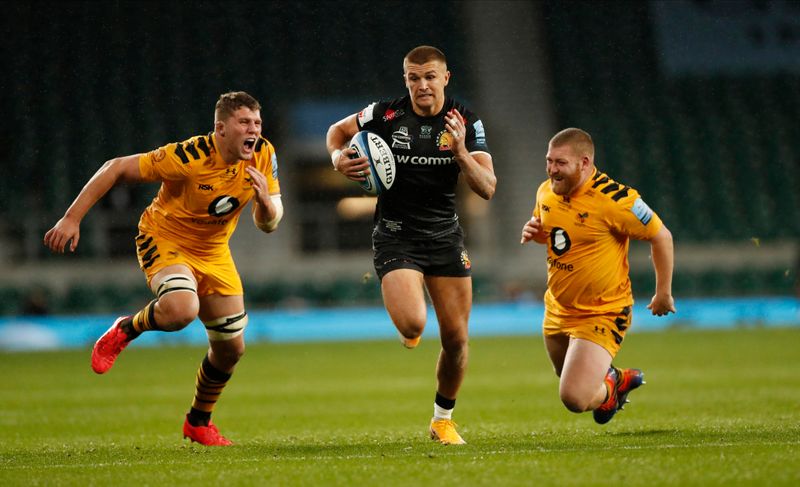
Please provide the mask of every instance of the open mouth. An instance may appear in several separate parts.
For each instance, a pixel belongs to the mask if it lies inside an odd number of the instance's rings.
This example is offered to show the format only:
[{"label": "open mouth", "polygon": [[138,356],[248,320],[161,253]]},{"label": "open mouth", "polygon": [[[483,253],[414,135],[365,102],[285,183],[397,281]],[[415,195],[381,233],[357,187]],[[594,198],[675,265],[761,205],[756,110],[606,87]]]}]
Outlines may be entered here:
[{"label": "open mouth", "polygon": [[248,151],[253,150],[254,146],[255,146],[256,140],[255,138],[246,138],[244,142],[244,146]]}]

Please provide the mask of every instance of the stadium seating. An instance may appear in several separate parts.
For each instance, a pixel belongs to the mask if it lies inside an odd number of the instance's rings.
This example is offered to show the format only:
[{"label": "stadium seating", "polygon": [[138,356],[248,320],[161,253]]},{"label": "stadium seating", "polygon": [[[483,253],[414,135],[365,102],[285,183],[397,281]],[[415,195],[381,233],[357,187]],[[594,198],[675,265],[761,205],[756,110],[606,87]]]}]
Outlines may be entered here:
[{"label": "stadium seating", "polygon": [[[214,2],[195,2],[188,17],[181,3],[75,3],[57,13],[60,19],[44,36],[27,36],[41,20],[36,4],[18,2],[7,5],[5,20],[8,72],[37,76],[9,76],[1,97],[8,112],[2,127],[11,132],[2,167],[8,181],[0,195],[0,226],[14,242],[39,242],[47,224],[56,220],[93,172],[109,157],[150,149],[168,141],[211,130],[210,108],[222,90],[245,89],[261,98],[266,129],[273,139],[285,136],[281,115],[292,101],[302,99],[373,99],[399,84],[399,70],[364,69],[354,74],[352,66],[371,66],[375,55],[398,60],[414,42],[443,46],[454,60],[468,59],[466,36],[458,24],[440,20],[459,17],[460,2],[392,2],[399,8],[373,8],[368,16],[346,14],[336,2],[269,2],[250,8],[220,10]],[[800,222],[800,76],[791,73],[736,76],[688,76],[666,79],[657,66],[648,2],[569,2],[547,1],[544,5],[554,98],[558,126],[582,126],[596,137],[598,166],[620,181],[638,188],[653,209],[666,216],[677,242],[718,242],[799,237]],[[374,282],[275,282],[245,282],[248,307],[300,305],[380,304],[380,289]],[[675,274],[675,296],[778,294],[794,294],[795,271],[783,269],[734,270],[706,269]],[[76,284],[67,294],[49,290],[53,313],[108,312],[136,308],[150,299],[145,288]],[[20,314],[27,289],[0,287],[0,315]],[[502,285],[488,276],[475,275],[475,300],[505,299]],[[151,200],[156,188],[135,187],[127,207],[110,209],[126,215],[137,213]],[[344,19],[351,29],[326,31],[325,49],[320,49],[320,36],[309,30],[314,18]],[[81,254],[92,258],[109,251],[96,244],[96,227],[90,224],[83,229]],[[208,35],[224,25],[254,25],[261,37],[244,28],[225,42],[213,42]],[[632,276],[637,297],[653,293],[652,271]],[[392,41],[391,29],[414,21],[405,44]],[[49,259],[48,253],[38,244],[35,250],[18,252],[26,258]],[[469,92],[470,69],[461,71],[457,88]],[[356,44],[365,48],[345,52],[340,46]],[[172,22],[184,22],[185,29],[172,28]],[[415,12],[423,5],[428,16]],[[241,53],[232,46],[248,46]],[[178,66],[194,66],[187,73]]]},{"label": "stadium seating", "polygon": [[548,2],[546,6],[558,120],[560,126],[579,126],[593,134],[598,145],[597,165],[624,183],[637,187],[654,209],[670,217],[670,226],[677,239],[685,241],[722,241],[746,239],[754,236],[764,239],[800,236],[800,111],[800,75],[790,74],[691,76],[668,78],[658,72],[647,3],[606,3],[600,8],[586,9],[586,2]]}]

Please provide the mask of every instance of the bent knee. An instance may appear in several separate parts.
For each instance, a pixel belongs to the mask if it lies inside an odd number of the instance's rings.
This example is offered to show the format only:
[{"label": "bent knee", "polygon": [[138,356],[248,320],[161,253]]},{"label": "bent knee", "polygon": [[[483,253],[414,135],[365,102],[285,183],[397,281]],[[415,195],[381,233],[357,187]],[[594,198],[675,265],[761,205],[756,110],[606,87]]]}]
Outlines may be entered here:
[{"label": "bent knee", "polygon": [[225,350],[217,353],[218,358],[230,366],[234,365],[240,361],[244,354],[245,350],[243,346],[241,348],[237,348],[233,349]]},{"label": "bent knee", "polygon": [[393,321],[397,329],[406,339],[413,339],[419,337],[423,332],[425,327],[426,319],[425,314],[421,315],[406,315],[398,317],[393,317]]},{"label": "bent knee", "polygon": [[565,407],[571,412],[580,413],[587,411],[589,408],[591,397],[584,397],[581,395],[573,393],[570,391],[560,391],[560,398]]},{"label": "bent knee", "polygon": [[440,333],[442,348],[449,353],[465,353],[468,348],[469,339],[468,332],[468,326],[466,321],[462,323],[456,322],[448,322],[442,323],[440,320]]},{"label": "bent knee", "polygon": [[179,330],[184,328],[190,324],[197,316],[199,311],[199,303],[197,299],[185,299],[181,300],[169,299],[163,299],[158,302],[162,317],[158,322],[163,328],[173,330]]},{"label": "bent knee", "polygon": [[454,354],[466,354],[468,349],[468,336],[465,334],[455,334],[457,335],[442,336],[441,341],[442,347],[446,352]]},{"label": "bent knee", "polygon": [[245,347],[243,343],[237,345],[231,346],[232,344],[228,343],[224,346],[215,346],[212,342],[212,352],[214,356],[215,362],[219,363],[222,368],[229,370],[233,368],[242,358],[245,352]]},{"label": "bent knee", "polygon": [[419,327],[402,327],[398,325],[397,328],[400,333],[404,338],[409,340],[413,340],[421,336],[423,332],[423,328]]}]

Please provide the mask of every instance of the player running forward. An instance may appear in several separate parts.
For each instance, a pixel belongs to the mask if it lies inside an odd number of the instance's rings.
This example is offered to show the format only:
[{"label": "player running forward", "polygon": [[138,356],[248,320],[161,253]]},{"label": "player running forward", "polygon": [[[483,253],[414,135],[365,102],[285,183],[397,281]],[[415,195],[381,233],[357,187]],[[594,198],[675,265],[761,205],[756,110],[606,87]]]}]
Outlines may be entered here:
[{"label": "player running forward", "polygon": [[248,319],[244,307],[242,284],[227,244],[246,204],[253,198],[252,217],[256,227],[267,233],[275,231],[283,213],[274,147],[261,135],[262,123],[259,102],[243,91],[222,94],[214,107],[214,132],[177,143],[171,143],[150,152],[115,158],[106,162],[88,182],[62,218],[45,234],[44,243],[54,252],[75,251],[80,239],[79,224],[90,208],[117,182],[161,182],[161,190],[141,216],[135,241],[139,263],[156,298],[136,314],[118,318],[111,327],[95,344],[91,359],[92,369],[99,374],[107,372],[125,347],[144,331],[180,331],[199,316],[208,332],[209,348],[197,372],[194,400],[183,426],[183,435],[206,446],[233,444],[220,433],[209,417],[245,348],[244,332]]},{"label": "player running forward", "polygon": [[348,116],[330,127],[327,136],[327,145],[335,169],[353,181],[363,181],[368,168],[367,157],[351,159],[355,152],[346,145],[360,129],[375,132],[390,144],[396,161],[397,175],[392,188],[378,196],[373,234],[374,266],[380,279],[384,304],[406,347],[413,348],[418,344],[426,322],[425,287],[430,295],[439,323],[441,349],[436,370],[438,385],[435,397],[434,411],[429,430],[432,438],[444,444],[464,444],[451,417],[464,376],[468,355],[468,321],[472,303],[471,263],[464,245],[464,237],[455,209],[455,189],[460,174],[473,191],[488,201],[495,192],[496,180],[481,120],[459,103],[444,95],[450,76],[444,54],[434,47],[420,46],[408,52],[403,61],[404,79],[409,94],[401,98],[370,104],[359,113]]},{"label": "player running forward", "polygon": [[594,144],[589,134],[577,128],[568,128],[555,135],[550,141],[546,161],[548,179],[539,186],[532,218],[522,227],[521,244],[532,240],[547,245],[548,288],[545,294],[544,339],[548,354],[560,379],[559,394],[564,405],[572,412],[593,411],[594,420],[601,424],[607,423],[625,404],[629,393],[644,383],[642,370],[616,368],[610,363],[618,352],[631,321],[633,299],[629,277],[628,252],[630,238],[650,241],[657,288],[648,307],[654,315],[662,316],[676,311],[671,291],[673,264],[673,245],[671,233],[633,188],[614,181],[594,167]]}]

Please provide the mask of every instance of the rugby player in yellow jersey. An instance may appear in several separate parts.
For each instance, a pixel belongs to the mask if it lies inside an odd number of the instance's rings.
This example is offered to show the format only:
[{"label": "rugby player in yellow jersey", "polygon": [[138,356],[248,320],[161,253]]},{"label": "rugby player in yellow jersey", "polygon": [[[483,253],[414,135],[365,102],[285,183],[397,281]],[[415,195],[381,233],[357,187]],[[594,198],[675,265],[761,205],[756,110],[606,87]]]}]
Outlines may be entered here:
[{"label": "rugby player in yellow jersey", "polygon": [[253,198],[252,217],[256,227],[267,233],[275,231],[283,213],[274,147],[261,135],[262,123],[258,101],[245,92],[232,92],[221,95],[215,107],[213,132],[205,136],[196,136],[182,142],[168,144],[151,152],[114,158],[106,162],[87,183],[64,215],[44,236],[44,244],[54,252],[75,251],[80,239],[79,224],[92,206],[118,182],[161,182],[161,190],[141,216],[136,244],[139,263],[156,298],[135,315],[120,317],[96,343],[92,353],[91,366],[98,375],[107,372],[123,349],[142,332],[154,330],[170,332],[182,329],[198,317],[205,325],[209,342],[209,349],[197,372],[194,400],[183,426],[183,436],[207,446],[227,446],[233,443],[220,434],[210,417],[216,403],[245,349],[243,333],[247,323],[242,284],[231,255],[228,242],[244,207]]},{"label": "rugby player in yellow jersey", "polygon": [[652,314],[660,316],[676,311],[671,290],[673,263],[673,244],[671,234],[658,216],[643,201],[636,190],[612,180],[594,167],[594,145],[590,134],[576,128],[568,128],[555,135],[550,141],[546,158],[547,179],[538,189],[533,216],[522,228],[521,244],[532,241],[547,245],[548,288],[545,294],[544,342],[556,373],[560,377],[559,392],[561,400],[569,410],[577,413],[592,410],[595,422],[606,424],[626,402],[629,392],[643,384],[643,372],[638,369],[620,369],[610,365],[620,348],[631,319],[633,300],[629,276],[628,251],[630,238],[650,241],[656,280],[655,294],[648,306]]}]

